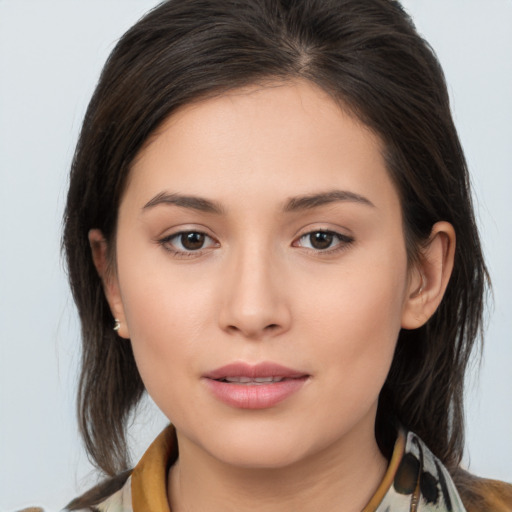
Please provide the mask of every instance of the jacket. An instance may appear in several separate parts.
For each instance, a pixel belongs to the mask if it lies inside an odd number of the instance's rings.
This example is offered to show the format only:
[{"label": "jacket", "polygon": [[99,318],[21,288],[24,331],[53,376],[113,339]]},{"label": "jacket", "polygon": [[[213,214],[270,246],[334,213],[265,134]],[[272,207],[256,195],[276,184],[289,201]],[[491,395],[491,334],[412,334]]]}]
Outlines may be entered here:
[{"label": "jacket", "polygon": [[[400,430],[388,467],[380,485],[362,512],[512,512],[512,485],[492,480],[480,479],[464,471],[460,472],[457,481],[461,494],[447,470],[416,434]],[[100,512],[170,512],[167,496],[167,469],[178,457],[176,438],[174,428],[170,425],[153,442],[134,469],[97,486],[82,497],[96,504],[93,510]],[[69,504],[67,510],[87,512],[91,509],[76,508],[82,499],[78,498]],[[42,509],[31,508],[19,512],[42,512]],[[94,496],[102,496],[95,500]]]}]

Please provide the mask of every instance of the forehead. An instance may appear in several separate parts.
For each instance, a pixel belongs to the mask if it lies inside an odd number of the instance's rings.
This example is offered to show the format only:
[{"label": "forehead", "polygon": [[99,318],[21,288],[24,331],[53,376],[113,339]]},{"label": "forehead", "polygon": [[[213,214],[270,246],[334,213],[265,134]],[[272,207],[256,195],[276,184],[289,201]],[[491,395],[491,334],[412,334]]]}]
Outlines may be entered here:
[{"label": "forehead", "polygon": [[380,138],[336,102],[323,90],[308,82],[299,81],[247,87],[187,105],[170,116],[153,135],[136,159],[131,172],[129,191],[141,196],[139,202],[165,190],[207,195],[215,191],[219,200],[232,201],[243,196],[257,194],[270,200],[340,187],[359,193],[361,188],[375,196],[396,195],[385,165]]}]

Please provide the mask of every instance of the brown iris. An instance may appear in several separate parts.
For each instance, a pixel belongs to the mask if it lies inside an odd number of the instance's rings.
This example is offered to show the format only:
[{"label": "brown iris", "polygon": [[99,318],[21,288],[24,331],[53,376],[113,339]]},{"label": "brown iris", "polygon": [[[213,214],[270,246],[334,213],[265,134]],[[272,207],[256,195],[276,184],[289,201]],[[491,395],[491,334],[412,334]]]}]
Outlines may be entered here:
[{"label": "brown iris", "polygon": [[329,248],[332,244],[334,236],[334,234],[329,232],[317,232],[309,234],[311,246],[316,249],[320,250]]},{"label": "brown iris", "polygon": [[183,247],[188,250],[197,250],[202,248],[204,244],[205,240],[205,234],[197,232],[190,232],[181,234],[181,242]]}]

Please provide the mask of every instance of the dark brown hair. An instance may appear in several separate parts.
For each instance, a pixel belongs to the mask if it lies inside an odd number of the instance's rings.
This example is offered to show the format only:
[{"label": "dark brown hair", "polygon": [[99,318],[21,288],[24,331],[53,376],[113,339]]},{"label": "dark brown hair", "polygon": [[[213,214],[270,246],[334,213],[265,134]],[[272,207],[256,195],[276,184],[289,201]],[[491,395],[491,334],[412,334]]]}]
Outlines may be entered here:
[{"label": "dark brown hair", "polygon": [[461,460],[464,436],[463,387],[468,358],[480,331],[487,275],[474,218],[465,159],[452,119],[443,73],[431,47],[418,35],[410,19],[396,0],[170,0],[153,9],[123,36],[108,59],[88,109],[72,165],[63,239],[72,290],[81,317],[83,348],[79,398],[80,427],[87,450],[95,463],[109,476],[128,468],[125,428],[129,416],[145,391],[129,343],[120,342],[112,329],[113,320],[89,252],[88,230],[99,227],[109,242],[114,242],[118,207],[131,164],[142,146],[167,117],[182,105],[253,83],[305,79],[317,84],[383,139],[387,166],[401,199],[409,259],[416,258],[434,223],[442,219],[453,224],[457,237],[454,271],[444,298],[436,314],[421,328],[400,333],[392,367],[380,397],[376,431],[381,450],[388,451],[387,427],[392,417],[418,434],[453,473]]}]

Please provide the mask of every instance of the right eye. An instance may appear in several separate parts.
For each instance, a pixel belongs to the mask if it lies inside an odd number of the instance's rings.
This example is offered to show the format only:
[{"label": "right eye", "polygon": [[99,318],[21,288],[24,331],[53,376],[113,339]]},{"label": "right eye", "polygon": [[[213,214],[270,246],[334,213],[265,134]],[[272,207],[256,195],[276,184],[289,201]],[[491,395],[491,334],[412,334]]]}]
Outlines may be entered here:
[{"label": "right eye", "polygon": [[178,256],[183,255],[201,254],[201,250],[207,249],[218,246],[218,243],[214,241],[211,237],[204,233],[199,231],[182,231],[168,236],[158,241],[165,249]]}]

